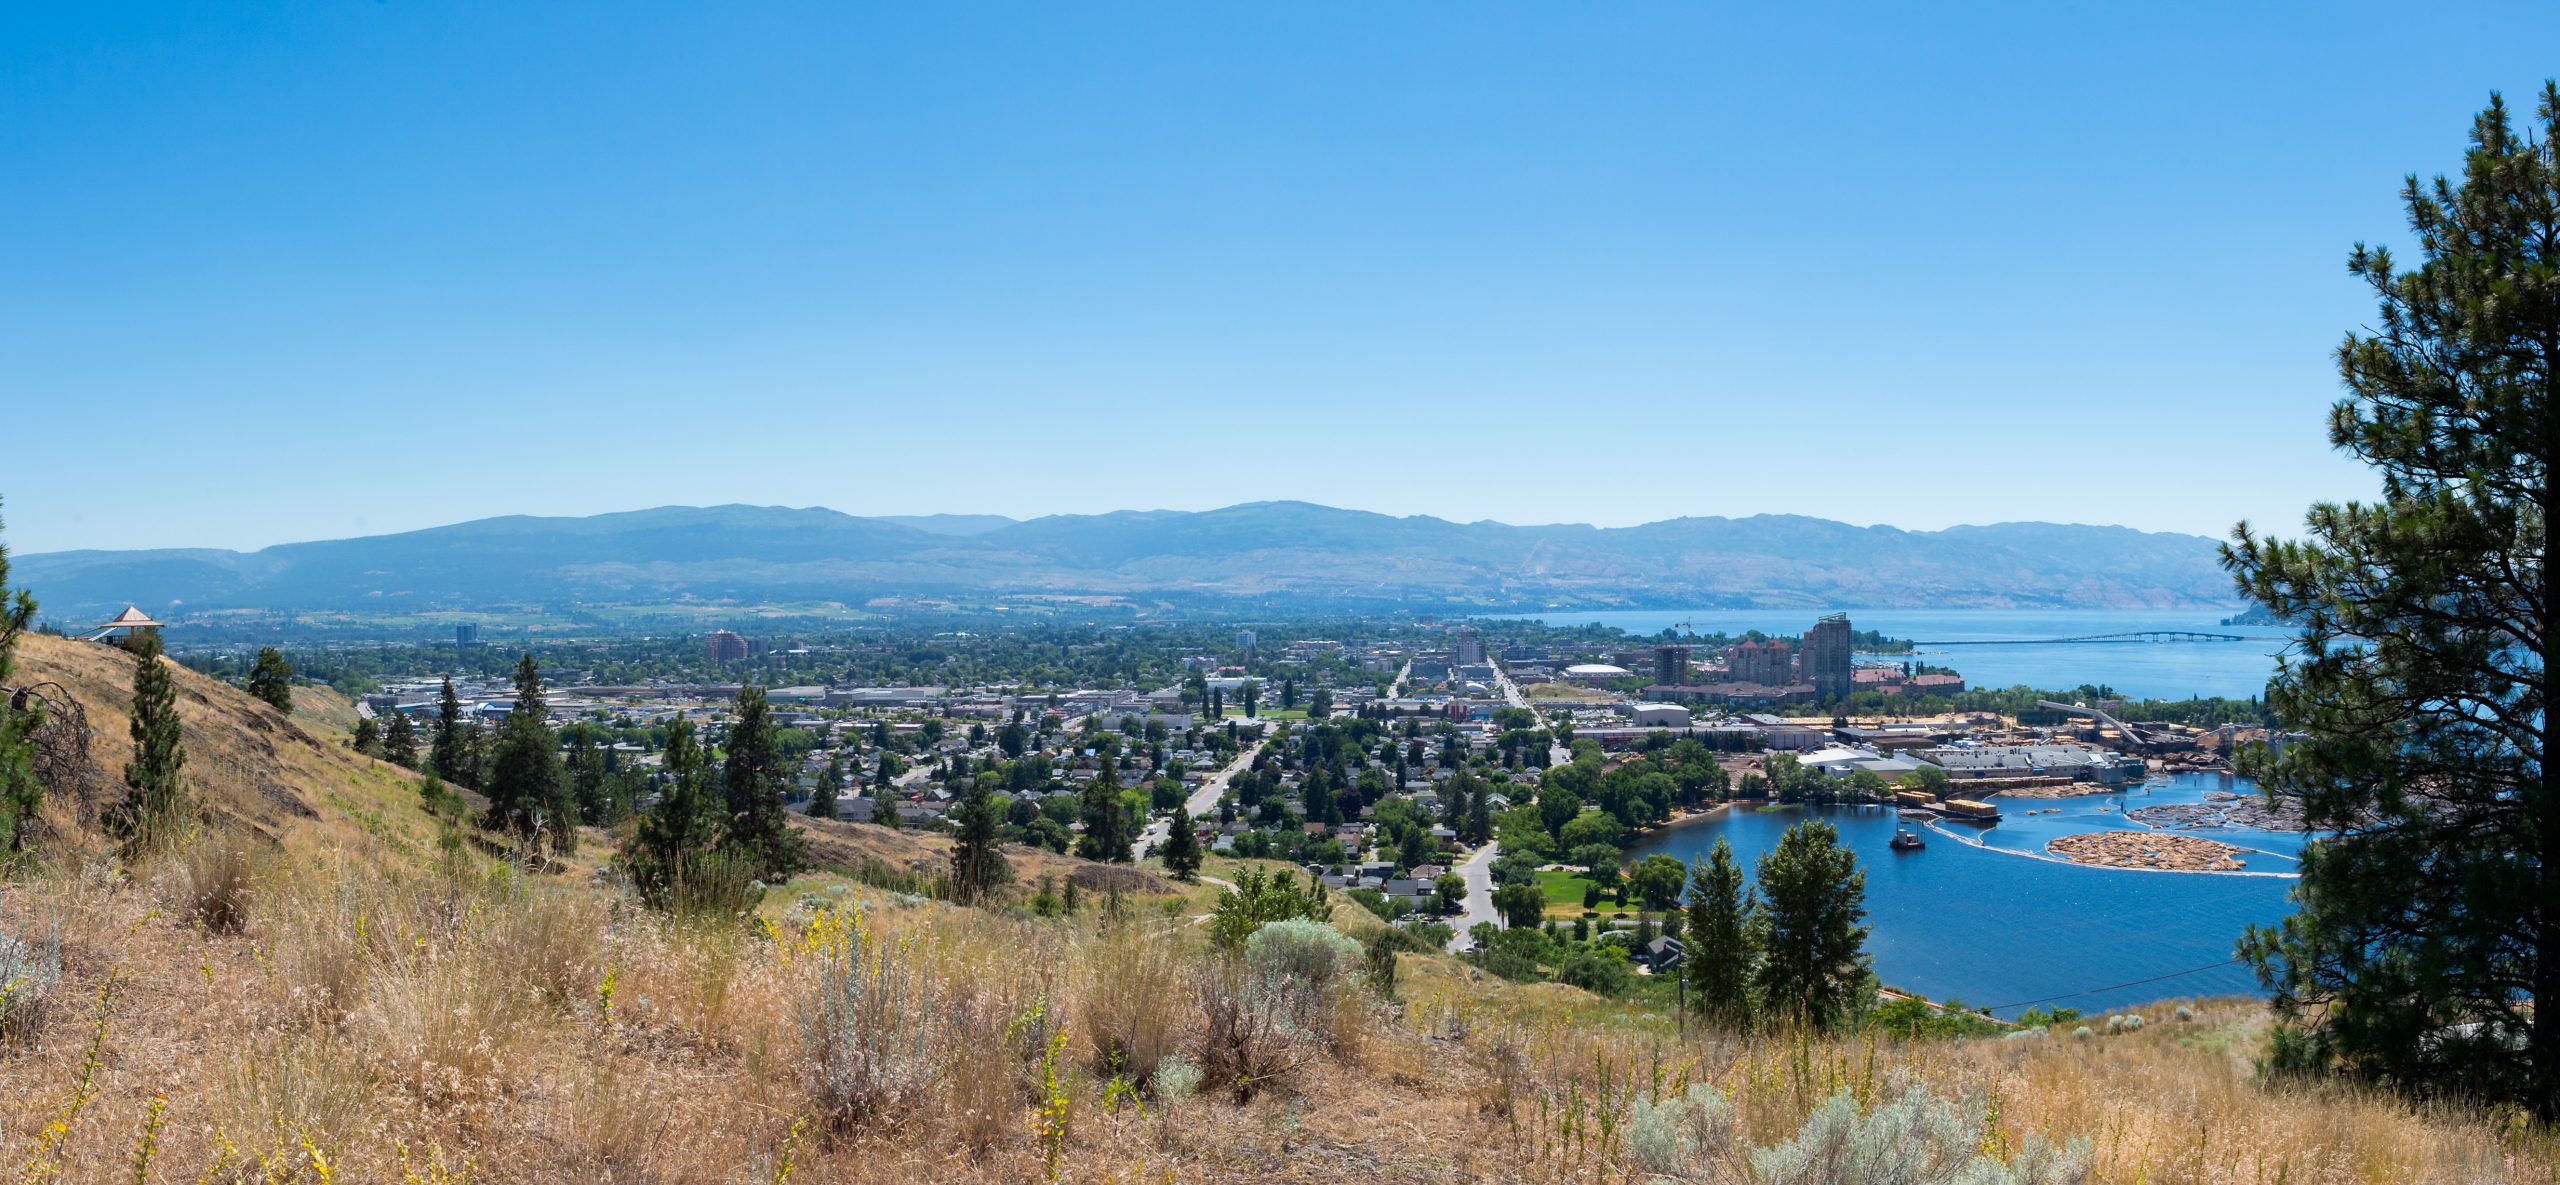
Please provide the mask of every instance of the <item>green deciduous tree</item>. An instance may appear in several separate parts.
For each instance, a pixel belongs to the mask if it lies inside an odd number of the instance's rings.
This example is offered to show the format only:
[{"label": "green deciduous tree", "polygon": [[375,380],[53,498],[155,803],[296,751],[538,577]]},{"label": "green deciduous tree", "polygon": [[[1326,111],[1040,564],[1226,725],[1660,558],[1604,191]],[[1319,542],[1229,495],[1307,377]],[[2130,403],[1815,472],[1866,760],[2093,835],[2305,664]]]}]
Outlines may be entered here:
[{"label": "green deciduous tree", "polygon": [[1753,988],[1760,959],[1755,922],[1756,904],[1746,892],[1743,876],[1729,842],[1720,838],[1706,861],[1691,866],[1682,973],[1687,977],[1692,1006],[1713,1022],[1736,1028],[1747,1026],[1753,1018]]},{"label": "green deciduous tree", "polygon": [[246,681],[246,689],[253,695],[283,713],[290,714],[293,710],[292,687],[295,674],[291,665],[279,651],[272,647],[264,647],[259,651]]},{"label": "green deciduous tree", "polygon": [[1687,869],[1673,856],[1656,854],[1639,861],[1629,872],[1629,891],[1645,909],[1657,912],[1670,910],[1678,904],[1687,876]]},{"label": "green deciduous tree", "polygon": [[1499,886],[1492,892],[1491,905],[1503,918],[1505,925],[1514,928],[1535,927],[1542,921],[1545,908],[1545,893],[1536,883],[1511,883]]},{"label": "green deciduous tree", "polygon": [[1788,829],[1776,847],[1759,859],[1756,879],[1766,928],[1756,986],[1767,1009],[1815,1027],[1827,1027],[1848,1018],[1867,979],[1868,957],[1864,950],[1864,875],[1851,852],[1839,843],[1836,827],[1822,820],[1807,820]]},{"label": "green deciduous tree", "polygon": [[2348,265],[2379,297],[2376,328],[2347,336],[2336,357],[2348,394],[2330,414],[2330,442],[2378,471],[2378,501],[2311,507],[2304,541],[2265,540],[2243,523],[2223,555],[2240,588],[2303,634],[2269,688],[2268,707],[2304,739],[2243,762],[2273,795],[2298,803],[2317,837],[2303,852],[2296,913],[2276,928],[2253,929],[2242,942],[2282,1021],[2272,1060],[2289,1069],[2333,1069],[2423,1093],[2454,1092],[2521,1104],[2547,1119],[2560,1115],[2560,1023],[2539,1013],[2560,1000],[2560,799],[2544,766],[2547,595],[2544,577],[2552,398],[2560,384],[2560,88],[2546,83],[2532,134],[2519,136],[2498,99],[2476,119],[2460,179],[2408,180],[2402,195],[2422,260],[2405,272],[2389,251],[2358,245]]},{"label": "green deciduous tree", "polygon": [[132,849],[172,841],[191,812],[181,779],[185,756],[170,665],[163,658],[158,635],[147,632],[138,635],[128,644],[136,659],[129,729],[134,755],[124,768],[127,796],[106,815],[109,828]]},{"label": "green deciduous tree", "polygon": [[1445,914],[1456,914],[1463,910],[1468,887],[1463,876],[1455,871],[1441,874],[1434,879],[1433,886],[1439,911]]}]

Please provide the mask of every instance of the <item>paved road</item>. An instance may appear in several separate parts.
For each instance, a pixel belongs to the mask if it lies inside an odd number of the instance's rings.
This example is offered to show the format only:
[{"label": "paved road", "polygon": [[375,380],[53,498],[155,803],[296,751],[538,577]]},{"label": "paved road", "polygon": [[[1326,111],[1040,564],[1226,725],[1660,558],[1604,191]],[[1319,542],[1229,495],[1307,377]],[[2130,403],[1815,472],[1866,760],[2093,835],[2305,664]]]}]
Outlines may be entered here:
[{"label": "paved road", "polygon": [[[1499,691],[1511,707],[1530,708],[1529,703],[1510,678],[1506,671],[1496,662],[1495,667]],[[1551,744],[1549,766],[1569,765],[1573,757],[1570,747],[1562,744]]]},{"label": "paved road", "polygon": [[1491,866],[1499,853],[1499,841],[1488,841],[1454,869],[1465,880],[1467,887],[1461,914],[1448,920],[1456,931],[1447,948],[1453,952],[1460,951],[1469,940],[1468,931],[1479,922],[1488,922],[1500,927],[1501,921],[1491,902],[1493,887]]},{"label": "paved road", "polygon": [[[1250,767],[1252,761],[1267,741],[1248,746],[1227,766],[1215,772],[1186,801],[1185,806],[1195,822],[1205,817],[1212,816],[1233,775]],[[1171,815],[1148,823],[1133,845],[1134,861],[1143,861],[1157,844],[1165,840],[1169,834]]]}]

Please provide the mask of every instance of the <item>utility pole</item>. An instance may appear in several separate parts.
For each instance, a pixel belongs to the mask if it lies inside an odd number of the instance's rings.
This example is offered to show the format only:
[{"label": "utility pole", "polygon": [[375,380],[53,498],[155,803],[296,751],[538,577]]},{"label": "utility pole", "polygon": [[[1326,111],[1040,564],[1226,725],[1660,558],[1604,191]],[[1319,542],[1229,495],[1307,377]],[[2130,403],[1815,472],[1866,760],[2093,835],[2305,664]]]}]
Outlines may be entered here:
[{"label": "utility pole", "polygon": [[1685,946],[1679,939],[1666,937],[1660,940],[1665,946],[1665,953],[1657,962],[1657,967],[1669,967],[1675,979],[1675,993],[1678,1031],[1685,1037],[1686,1019],[1685,996]]}]

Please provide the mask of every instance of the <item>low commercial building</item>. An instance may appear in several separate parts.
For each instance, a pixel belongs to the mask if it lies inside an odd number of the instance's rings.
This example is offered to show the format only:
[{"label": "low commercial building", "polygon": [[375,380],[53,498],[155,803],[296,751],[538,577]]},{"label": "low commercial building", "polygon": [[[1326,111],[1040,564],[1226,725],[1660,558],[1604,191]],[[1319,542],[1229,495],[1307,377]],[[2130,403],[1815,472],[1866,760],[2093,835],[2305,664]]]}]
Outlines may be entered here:
[{"label": "low commercial building", "polygon": [[1686,707],[1675,703],[1655,702],[1633,704],[1629,710],[1631,722],[1638,727],[1688,728],[1691,722],[1691,711]]}]

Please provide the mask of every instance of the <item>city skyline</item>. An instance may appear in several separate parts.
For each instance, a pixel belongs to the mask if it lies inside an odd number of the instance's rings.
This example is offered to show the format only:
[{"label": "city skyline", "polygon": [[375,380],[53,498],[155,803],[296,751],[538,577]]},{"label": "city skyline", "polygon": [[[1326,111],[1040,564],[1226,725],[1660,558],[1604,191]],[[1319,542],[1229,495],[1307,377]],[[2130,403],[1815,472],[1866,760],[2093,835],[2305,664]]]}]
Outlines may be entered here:
[{"label": "city skyline", "polygon": [[1247,11],[508,8],[384,4],[212,14],[167,5],[0,16],[0,98],[10,111],[0,375],[21,440],[0,476],[10,548],[268,547],[511,514],[576,515],[675,504],[825,505],[854,515],[1091,513],[1291,499],[1458,521],[1632,523],[1781,512],[1916,530],[2033,519],[2221,536],[2239,519],[2292,535],[2310,501],[2371,496],[2371,481],[2321,437],[2337,387],[2329,352],[2373,307],[2341,265],[2353,242],[2405,244],[2400,178],[2440,173],[2487,93],[2538,87],[2560,12],[2451,5],[2422,38],[2390,37],[2379,6],[1922,13],[1873,6],[1808,20],[1687,8]]}]

